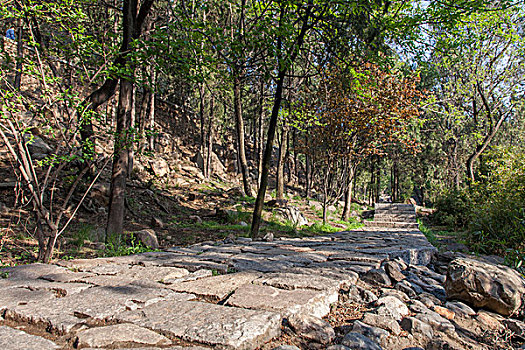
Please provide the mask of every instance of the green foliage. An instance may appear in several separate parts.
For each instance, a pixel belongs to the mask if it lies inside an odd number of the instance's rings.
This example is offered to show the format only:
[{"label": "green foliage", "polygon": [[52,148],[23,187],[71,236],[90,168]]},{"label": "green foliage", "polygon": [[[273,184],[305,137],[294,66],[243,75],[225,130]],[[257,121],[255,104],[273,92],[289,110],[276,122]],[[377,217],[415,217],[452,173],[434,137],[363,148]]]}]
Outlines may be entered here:
[{"label": "green foliage", "polygon": [[127,242],[123,235],[113,234],[108,237],[105,250],[101,253],[106,257],[118,256],[122,256],[142,253],[146,252],[157,251],[145,246],[131,233]]},{"label": "green foliage", "polygon": [[472,186],[475,204],[471,209],[471,216],[469,241],[473,243],[478,251],[484,253],[498,253],[504,255],[511,254],[513,260],[525,254],[525,152],[510,149],[499,149],[489,154],[485,166],[488,173],[482,177],[481,181]]},{"label": "green foliage", "polygon": [[436,236],[434,232],[424,224],[422,220],[418,219],[419,230],[424,234],[427,239],[432,245],[436,246],[437,237]]},{"label": "green foliage", "polygon": [[437,210],[436,212],[432,217],[433,224],[446,227],[453,230],[460,230],[465,228],[470,222],[470,210],[473,204],[473,203],[466,191],[458,190],[454,190],[443,193],[436,201],[435,206]]},{"label": "green foliage", "polygon": [[93,239],[93,234],[94,228],[93,226],[88,224],[83,224],[80,229],[73,233],[72,242],[76,247],[80,248],[84,246],[85,242]]},{"label": "green foliage", "polygon": [[480,181],[472,184],[468,190],[448,192],[436,202],[437,211],[433,217],[433,223],[456,229],[467,229],[467,242],[476,253],[485,254],[497,254],[505,257],[507,262],[513,267],[523,269],[525,253],[525,152],[514,148],[497,148],[487,154],[483,164],[485,174],[481,176]]}]

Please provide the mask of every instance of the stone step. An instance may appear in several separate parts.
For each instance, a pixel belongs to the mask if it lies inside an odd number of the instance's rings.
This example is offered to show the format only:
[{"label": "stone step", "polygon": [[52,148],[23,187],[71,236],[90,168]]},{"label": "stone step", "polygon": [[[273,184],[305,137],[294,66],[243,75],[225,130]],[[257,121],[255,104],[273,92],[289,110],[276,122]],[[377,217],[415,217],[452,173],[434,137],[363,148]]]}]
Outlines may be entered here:
[{"label": "stone step", "polygon": [[387,209],[383,209],[377,210],[376,208],[375,213],[376,214],[414,214],[415,216],[415,211],[414,209],[402,210]]},{"label": "stone step", "polygon": [[416,229],[420,227],[419,226],[418,223],[404,222],[384,222],[378,221],[380,222],[372,221],[366,221],[365,223],[365,227],[369,227],[388,228],[412,228]]},{"label": "stone step", "polygon": [[377,203],[376,202],[375,207],[376,210],[381,209],[398,209],[403,210],[414,209],[414,205],[410,204],[396,203]]},{"label": "stone step", "polygon": [[415,212],[407,213],[392,213],[378,212],[374,214],[374,218],[388,217],[391,218],[401,218],[399,219],[406,218],[416,218],[416,216]]},{"label": "stone step", "polygon": [[378,217],[374,217],[374,222],[402,222],[413,223],[417,223],[416,217],[415,216],[411,217],[387,216],[382,216]]}]

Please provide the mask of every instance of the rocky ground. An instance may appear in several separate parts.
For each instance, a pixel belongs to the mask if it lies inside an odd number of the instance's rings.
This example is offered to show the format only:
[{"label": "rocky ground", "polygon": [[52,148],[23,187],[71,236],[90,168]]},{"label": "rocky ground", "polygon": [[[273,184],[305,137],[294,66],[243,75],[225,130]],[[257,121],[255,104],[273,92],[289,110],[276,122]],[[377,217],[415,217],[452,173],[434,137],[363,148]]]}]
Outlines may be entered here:
[{"label": "rocky ground", "polygon": [[65,349],[86,348],[119,349],[135,348],[152,349],[204,349],[209,348],[246,349],[485,349],[524,348],[525,327],[522,300],[525,293],[525,281],[509,268],[452,254],[439,255],[417,229],[368,228],[315,237],[270,239],[258,241],[242,238],[202,243],[188,247],[121,257],[62,261],[55,265],[32,264],[0,270],[0,344],[5,349]]}]

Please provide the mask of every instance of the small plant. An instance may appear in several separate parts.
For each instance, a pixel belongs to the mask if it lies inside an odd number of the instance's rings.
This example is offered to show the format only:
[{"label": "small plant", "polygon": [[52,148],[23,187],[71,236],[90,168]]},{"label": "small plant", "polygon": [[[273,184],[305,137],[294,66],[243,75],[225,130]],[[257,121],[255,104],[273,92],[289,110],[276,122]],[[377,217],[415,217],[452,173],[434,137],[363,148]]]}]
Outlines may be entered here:
[{"label": "small plant", "polygon": [[94,229],[92,225],[87,224],[83,224],[80,229],[74,233],[72,238],[72,242],[76,247],[81,248],[84,246],[86,240],[87,241],[92,240],[93,236]]},{"label": "small plant", "polygon": [[419,226],[419,230],[423,233],[429,242],[434,246],[436,246],[437,238],[433,231],[425,225],[424,224],[422,221],[423,220],[418,219],[417,221]]},{"label": "small plant", "polygon": [[121,235],[111,235],[108,239],[103,255],[107,257],[116,256],[122,256],[142,253],[147,252],[158,251],[145,246],[139,241],[137,241],[136,237],[131,233],[129,239],[129,244],[127,244]]},{"label": "small plant", "polygon": [[324,224],[321,222],[317,222],[310,226],[307,230],[313,233],[332,233],[336,232],[341,231],[341,228],[334,227],[329,224],[328,223]]},{"label": "small plant", "polygon": [[505,263],[509,266],[515,269],[523,275],[525,276],[525,250],[515,249],[508,249],[506,250],[505,259]]}]

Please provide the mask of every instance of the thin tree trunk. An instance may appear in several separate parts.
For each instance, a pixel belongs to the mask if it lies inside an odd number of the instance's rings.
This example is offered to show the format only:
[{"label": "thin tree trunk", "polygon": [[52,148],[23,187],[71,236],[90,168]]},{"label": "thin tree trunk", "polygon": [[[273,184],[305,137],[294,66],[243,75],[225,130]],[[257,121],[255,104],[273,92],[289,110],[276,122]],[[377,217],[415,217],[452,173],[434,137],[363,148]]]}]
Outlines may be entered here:
[{"label": "thin tree trunk", "polygon": [[262,167],[261,179],[253,214],[251,230],[251,235],[252,239],[256,239],[258,237],[262,216],[262,212],[264,203],[264,199],[268,184],[269,167],[271,159],[275,135],[278,119],[278,115],[282,99],[282,91],[286,72],[284,69],[279,71],[271,116],[269,125],[266,145],[263,158]]},{"label": "thin tree trunk", "polygon": [[149,111],[148,119],[150,132],[148,143],[150,151],[154,151],[155,143],[155,138],[154,134],[155,126],[155,102],[156,92],[155,94],[156,88],[156,75],[157,75],[156,71],[152,71],[152,81],[151,92],[148,111]]},{"label": "thin tree trunk", "polygon": [[23,25],[22,20],[20,17],[17,21],[17,37],[16,35],[17,43],[17,50],[16,67],[16,71],[14,83],[14,87],[16,90],[20,90],[21,83],[24,53],[23,40]]},{"label": "thin tree trunk", "polygon": [[[259,116],[259,120],[257,134],[258,134],[257,139],[258,137],[257,158],[257,163],[258,183],[258,187],[260,187],[261,176],[262,172],[263,157],[264,141],[263,133],[264,125],[264,111],[263,106],[261,101],[260,111]],[[262,96],[261,99],[262,100]]]},{"label": "thin tree trunk", "polygon": [[306,179],[306,198],[309,198],[311,186],[311,180],[312,182],[311,175],[311,156],[308,154],[306,154],[306,160],[305,158],[306,164],[306,169],[305,173]]},{"label": "thin tree trunk", "polygon": [[346,192],[344,210],[343,208],[342,220],[344,221],[348,221],[350,217],[353,192],[354,179],[355,175],[355,166],[349,160],[348,169],[349,172],[347,188]]},{"label": "thin tree trunk", "polygon": [[299,185],[299,167],[297,151],[297,132],[295,128],[293,130],[293,154],[294,170],[295,178],[296,182],[295,185]]},{"label": "thin tree trunk", "polygon": [[287,150],[287,137],[288,133],[287,126],[283,125],[281,136],[281,144],[279,150],[279,155],[277,172],[276,185],[276,199],[284,199],[284,169],[285,157]]},{"label": "thin tree trunk", "polygon": [[[129,133],[131,133],[131,139],[135,139],[136,127],[136,90],[133,84],[132,86],[132,94],[131,107],[129,124],[130,126]],[[128,178],[132,172],[134,163],[134,147],[135,147],[134,143],[130,143],[129,148],[129,156],[127,174]]]},{"label": "thin tree trunk", "polygon": [[375,190],[374,203],[375,203],[379,202],[380,192],[381,174],[380,159],[378,155],[377,157],[378,163],[376,169],[376,174],[375,179],[376,181],[375,186]]},{"label": "thin tree trunk", "polygon": [[205,107],[204,103],[205,99],[205,85],[203,81],[200,85],[199,90],[199,106],[200,128],[200,132],[199,143],[201,155],[204,157],[205,137],[205,123],[204,119],[205,119],[204,113]]},{"label": "thin tree trunk", "polygon": [[234,111],[236,122],[236,130],[238,151],[239,163],[241,170],[243,185],[244,192],[246,196],[253,196],[249,178],[249,171],[245,151],[245,140],[244,123],[242,113],[241,86],[241,80],[237,72],[234,77]]},{"label": "thin tree trunk", "polygon": [[213,129],[214,117],[214,95],[212,94],[210,101],[210,108],[208,126],[208,137],[207,146],[206,163],[205,167],[206,171],[206,177],[209,178],[212,176],[212,171],[211,162],[213,149],[214,127]]}]

